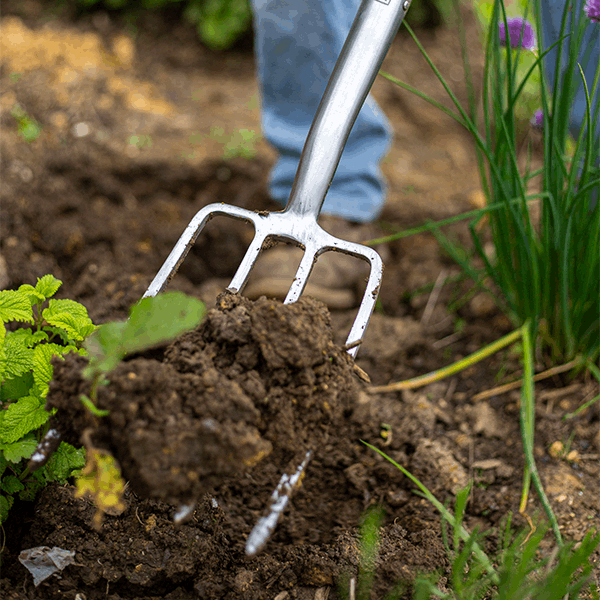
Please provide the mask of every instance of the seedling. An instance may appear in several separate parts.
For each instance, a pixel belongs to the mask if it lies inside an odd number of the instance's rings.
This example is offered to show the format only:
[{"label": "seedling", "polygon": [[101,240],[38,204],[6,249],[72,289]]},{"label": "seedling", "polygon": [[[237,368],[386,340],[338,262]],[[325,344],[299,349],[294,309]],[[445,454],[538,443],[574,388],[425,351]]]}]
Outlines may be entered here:
[{"label": "seedling", "polygon": [[17,120],[19,134],[24,141],[29,143],[35,141],[41,133],[41,126],[35,119],[31,118],[19,104],[15,104],[10,114]]},{"label": "seedling", "polygon": [[153,142],[151,136],[147,135],[131,135],[128,141],[129,145],[141,150],[144,148],[152,148]]},{"label": "seedling", "polygon": [[[33,455],[39,443],[49,431],[48,420],[53,413],[45,410],[45,401],[53,371],[50,361],[55,356],[62,356],[70,352],[87,355],[82,342],[97,329],[88,316],[86,308],[75,301],[50,299],[63,283],[50,274],[39,279],[35,287],[25,284],[17,290],[0,291],[0,503],[0,524],[6,519],[16,496],[30,501],[49,481],[63,481],[84,464],[83,452],[63,442],[58,447],[51,460],[35,473],[31,473],[25,462]],[[10,322],[20,322],[31,325],[7,331],[6,325]]]},{"label": "seedling", "polygon": [[249,159],[253,159],[256,155],[256,145],[261,138],[260,134],[253,130],[241,129],[230,135],[226,135],[223,129],[219,127],[212,127],[210,137],[223,144],[223,156],[226,160],[238,157]]},{"label": "seedling", "polygon": [[[81,395],[80,399],[86,408],[97,417],[108,416],[108,411],[97,408],[99,387],[110,383],[106,376],[116,368],[127,354],[143,351],[175,338],[198,325],[204,315],[205,307],[202,302],[179,292],[171,292],[151,298],[142,299],[131,309],[129,319],[124,322],[111,322],[103,325],[85,342],[89,355],[89,362],[83,373],[84,377],[92,382],[89,396]],[[104,450],[94,447],[89,436],[84,435],[84,442],[87,452],[86,466],[78,479],[76,496],[90,498],[98,509],[94,521],[96,527],[100,527],[102,512],[121,512],[123,508],[122,498],[125,487],[118,465],[113,457]]]},{"label": "seedling", "polygon": [[[598,586],[593,581],[591,557],[600,543],[600,534],[590,531],[578,544],[570,543],[557,546],[550,556],[541,557],[540,546],[549,529],[548,525],[540,524],[532,531],[515,532],[511,525],[510,514],[499,531],[469,532],[464,525],[464,517],[471,490],[471,484],[458,492],[453,511],[442,504],[420,480],[376,447],[364,442],[368,447],[381,455],[397,468],[420,489],[414,493],[425,498],[440,512],[442,520],[442,539],[451,565],[446,586],[437,586],[441,573],[420,574],[413,583],[413,599],[418,600],[437,598],[445,600],[472,600],[476,598],[495,598],[499,600],[562,600],[566,598],[573,600],[583,597],[598,598]],[[363,530],[360,565],[366,564],[376,548],[377,533],[372,531],[370,539]],[[493,534],[497,539],[498,552],[490,557],[483,549],[484,543]],[[370,586],[361,591],[368,599]],[[385,598],[401,597],[394,592]]]}]

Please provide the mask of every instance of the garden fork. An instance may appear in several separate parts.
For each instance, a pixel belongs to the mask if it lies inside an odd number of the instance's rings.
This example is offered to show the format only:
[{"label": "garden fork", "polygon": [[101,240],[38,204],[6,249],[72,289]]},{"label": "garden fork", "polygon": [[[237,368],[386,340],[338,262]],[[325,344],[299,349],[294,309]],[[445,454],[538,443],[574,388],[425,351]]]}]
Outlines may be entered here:
[{"label": "garden fork", "polygon": [[304,253],[284,303],[293,303],[301,296],[316,259],[326,251],[338,251],[370,262],[370,273],[364,295],[346,342],[346,347],[351,357],[356,355],[376,302],[383,274],[383,264],[377,252],[371,248],[334,237],[321,228],[317,222],[324,201],[350,132],[392,41],[412,0],[362,0],[357,14],[316,113],[301,155],[299,165],[287,206],[280,212],[256,212],[223,203],[208,204],[194,216],[147,290],[143,297],[153,296],[163,291],[182,263],[206,223],[215,216],[223,215],[251,222],[255,229],[254,238],[227,289],[235,293],[241,293],[266,241],[271,239],[294,244],[304,249]]}]

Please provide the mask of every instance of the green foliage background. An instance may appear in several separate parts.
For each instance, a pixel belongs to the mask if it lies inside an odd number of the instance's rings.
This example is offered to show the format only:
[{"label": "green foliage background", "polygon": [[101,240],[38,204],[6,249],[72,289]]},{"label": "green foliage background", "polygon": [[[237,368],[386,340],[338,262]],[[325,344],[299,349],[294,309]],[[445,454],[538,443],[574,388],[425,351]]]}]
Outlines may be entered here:
[{"label": "green foliage background", "polygon": [[140,10],[159,10],[175,5],[180,5],[183,9],[183,18],[195,27],[201,40],[209,47],[218,50],[223,50],[231,47],[240,36],[250,29],[252,17],[249,0],[70,0],[83,8],[102,8],[110,10],[124,10],[132,13]]},{"label": "green foliage background", "polygon": [[[175,6],[182,8],[184,19],[195,27],[201,40],[209,47],[216,50],[225,50],[233,46],[240,37],[251,30],[252,22],[252,15],[250,0],[58,0],[57,5],[74,5],[80,10],[92,10],[103,9],[113,11],[121,11],[132,17],[141,10],[159,10]],[[451,22],[455,19],[451,0],[423,0],[414,4],[408,16],[409,22],[415,26],[435,27],[445,22]]]}]

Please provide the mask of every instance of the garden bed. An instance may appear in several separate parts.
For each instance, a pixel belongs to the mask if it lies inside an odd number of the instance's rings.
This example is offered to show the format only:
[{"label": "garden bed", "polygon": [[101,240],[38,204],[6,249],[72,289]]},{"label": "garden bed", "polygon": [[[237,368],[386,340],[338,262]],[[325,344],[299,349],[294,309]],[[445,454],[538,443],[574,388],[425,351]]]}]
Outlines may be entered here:
[{"label": "garden bed", "polygon": [[[100,404],[112,412],[104,422],[82,421],[75,402],[87,384],[79,376],[80,359],[69,358],[56,367],[49,401],[62,409],[56,414],[65,438],[75,443],[86,428],[92,441],[115,454],[128,481],[124,508],[95,526],[95,508],[67,486],[49,485],[34,503],[17,502],[4,529],[0,587],[10,599],[278,598],[341,598],[359,569],[359,524],[370,507],[382,506],[384,518],[372,598],[381,598],[401,580],[410,582],[419,572],[437,570],[444,576],[448,565],[437,512],[392,465],[360,442],[376,445],[420,478],[442,502],[474,479],[464,525],[484,530],[498,526],[509,511],[518,512],[524,464],[518,422],[519,391],[476,398],[519,370],[518,356],[505,351],[449,379],[412,391],[371,394],[362,369],[376,385],[413,377],[449,364],[509,332],[510,325],[485,296],[477,295],[453,309],[453,302],[468,290],[463,283],[444,285],[434,305],[427,284],[459,273],[430,236],[420,234],[391,244],[381,292],[381,309],[374,314],[355,366],[341,348],[355,313],[329,311],[309,298],[287,308],[268,300],[250,301],[226,294],[216,298],[243,257],[252,230],[231,219],[212,220],[169,287],[205,298],[210,312],[200,327],[166,346],[129,358],[111,376],[111,384],[101,390]],[[41,3],[6,3],[2,25],[22,34],[27,45],[13,55],[3,49],[1,119],[3,143],[0,218],[2,248],[0,283],[11,289],[51,272],[64,282],[57,296],[74,298],[86,306],[95,324],[126,317],[128,308],[140,298],[191,217],[205,204],[222,201],[257,210],[274,209],[266,194],[266,180],[274,153],[258,138],[249,157],[223,158],[235,131],[259,129],[252,55],[246,50],[217,55],[198,45],[192,30],[147,19],[133,48],[120,25],[105,16],[41,26]],[[384,167],[391,187],[382,227],[402,227],[448,216],[478,205],[477,172],[467,135],[440,113],[381,79],[373,91],[396,128],[396,142]],[[589,381],[556,376],[537,385],[535,453],[541,476],[565,538],[580,541],[600,514],[598,404],[573,419],[563,421],[595,389]],[[245,543],[283,473],[293,473],[309,449],[313,453],[303,479],[272,538],[255,558],[245,556]],[[443,100],[444,96],[408,39],[399,36],[384,69]],[[20,551],[42,545],[75,551],[75,563],[37,586],[18,560]],[[459,49],[452,31],[422,34],[430,52],[461,94]],[[26,143],[11,113],[16,102],[42,127],[36,139]],[[176,527],[171,520],[180,503],[199,502],[190,520]],[[52,53],[52,30],[71,43]],[[534,518],[542,511],[532,493],[526,514]],[[466,14],[471,44],[478,43],[474,19]],[[78,57],[87,48],[87,68],[68,56],[70,46]],[[451,234],[466,242],[466,230],[457,226]],[[556,453],[557,441],[571,453]]]}]

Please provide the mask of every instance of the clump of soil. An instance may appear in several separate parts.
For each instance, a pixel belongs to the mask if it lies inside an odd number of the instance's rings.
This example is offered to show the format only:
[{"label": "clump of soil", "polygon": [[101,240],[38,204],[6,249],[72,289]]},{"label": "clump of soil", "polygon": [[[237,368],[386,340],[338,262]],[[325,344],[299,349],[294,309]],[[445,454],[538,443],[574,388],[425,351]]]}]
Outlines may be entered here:
[{"label": "clump of soil", "polygon": [[[99,392],[98,407],[110,411],[109,416],[95,425],[80,407],[72,379],[78,380],[82,361],[74,357],[65,363],[58,362],[47,405],[70,413],[64,437],[71,440],[78,436],[73,427],[92,428],[92,438],[113,452],[134,492],[176,504],[192,502],[227,478],[253,467],[269,456],[279,470],[292,460],[299,464],[307,451],[324,447],[333,431],[340,430],[345,417],[357,402],[359,387],[353,375],[353,364],[347,353],[333,343],[330,316],[325,306],[308,297],[288,306],[263,298],[254,303],[238,295],[227,293],[220,296],[218,307],[210,310],[199,328],[182,336],[167,348],[163,360],[140,357],[123,363],[109,376],[110,384]],[[58,427],[65,429],[58,414]],[[79,381],[77,386],[85,389],[85,382]]]}]

